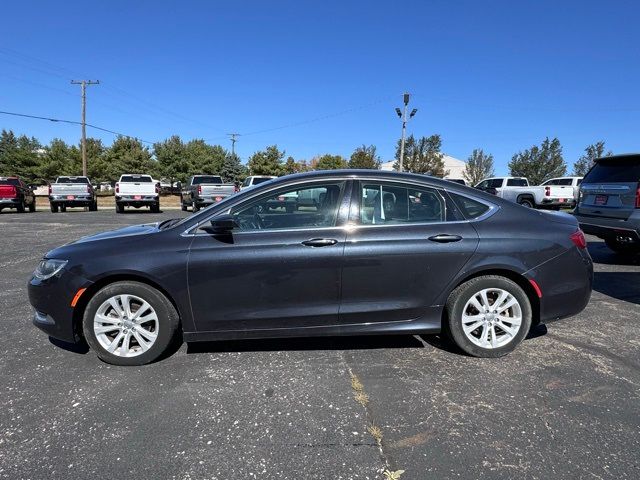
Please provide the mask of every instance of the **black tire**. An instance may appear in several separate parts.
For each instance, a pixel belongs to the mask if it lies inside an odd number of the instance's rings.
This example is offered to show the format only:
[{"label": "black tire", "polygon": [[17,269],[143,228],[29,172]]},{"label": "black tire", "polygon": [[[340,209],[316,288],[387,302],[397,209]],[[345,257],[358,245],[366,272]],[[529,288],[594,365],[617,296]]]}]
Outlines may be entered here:
[{"label": "black tire", "polygon": [[192,212],[198,212],[200,208],[196,201],[193,201],[192,204]]},{"label": "black tire", "polygon": [[89,207],[89,211],[97,211],[97,200],[96,200],[90,204]]},{"label": "black tire", "polygon": [[150,208],[151,213],[159,213],[160,211],[160,207],[159,203],[155,203],[157,204],[152,204]]},{"label": "black tire", "polygon": [[116,213],[124,213],[124,205],[119,203],[116,203]]},{"label": "black tire", "polygon": [[[131,281],[123,281],[110,284],[102,288],[91,298],[86,307],[83,318],[83,333],[88,344],[101,360],[114,365],[127,366],[134,366],[147,364],[159,358],[169,347],[176,336],[180,324],[178,314],[171,302],[160,292],[147,284]],[[93,327],[94,317],[100,306],[111,297],[123,294],[127,294],[136,296],[149,303],[154,310],[158,318],[158,327],[157,338],[153,344],[147,351],[136,356],[124,357],[109,352],[102,345],[97,338]]]},{"label": "black tire", "polygon": [[36,202],[35,197],[32,202],[29,206],[29,212],[33,213],[34,212],[36,211]]},{"label": "black tire", "polygon": [[57,204],[51,203],[50,205],[50,209],[52,213],[57,213],[59,209]]},{"label": "black tire", "polygon": [[181,202],[181,210],[184,211],[188,211],[188,208],[186,204],[185,206],[185,204]]},{"label": "black tire", "polygon": [[[456,345],[467,354],[477,357],[488,358],[495,358],[503,356],[513,351],[529,332],[532,322],[532,310],[530,300],[522,288],[511,280],[504,277],[493,275],[488,275],[472,279],[457,287],[450,295],[446,305],[447,317],[442,329]],[[471,298],[483,290],[494,288],[506,291],[516,299],[520,307],[522,317],[520,327],[511,340],[504,345],[494,348],[484,348],[472,342],[465,334],[462,321],[463,310]],[[487,328],[481,325],[474,332]],[[505,331],[500,331],[501,335],[506,335]],[[497,335],[497,339],[504,338]]]},{"label": "black tire", "polygon": [[620,242],[615,238],[606,238],[605,243],[610,249],[619,254],[628,255],[640,253],[640,243],[624,243]]},{"label": "black tire", "polygon": [[60,207],[60,211],[62,212],[66,212],[67,209],[66,205],[61,205]]},{"label": "black tire", "polygon": [[17,212],[19,213],[23,213],[25,212],[25,208],[24,199],[17,207]]},{"label": "black tire", "polygon": [[520,198],[522,199],[518,199],[518,204],[527,208],[535,208],[535,205],[533,200],[529,198]]}]

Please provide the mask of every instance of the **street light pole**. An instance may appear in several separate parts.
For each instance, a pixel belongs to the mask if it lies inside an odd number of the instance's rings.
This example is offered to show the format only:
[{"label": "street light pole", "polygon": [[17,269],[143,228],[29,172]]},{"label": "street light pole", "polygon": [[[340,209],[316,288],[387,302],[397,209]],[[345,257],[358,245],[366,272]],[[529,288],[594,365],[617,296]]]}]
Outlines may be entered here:
[{"label": "street light pole", "polygon": [[417,109],[413,109],[408,118],[407,117],[408,104],[410,99],[410,93],[403,93],[403,99],[404,107],[402,112],[399,108],[396,108],[396,112],[398,116],[402,121],[402,127],[401,146],[399,164],[399,171],[402,172],[403,171],[405,143],[406,129],[406,124],[409,119],[413,118],[417,111]]}]

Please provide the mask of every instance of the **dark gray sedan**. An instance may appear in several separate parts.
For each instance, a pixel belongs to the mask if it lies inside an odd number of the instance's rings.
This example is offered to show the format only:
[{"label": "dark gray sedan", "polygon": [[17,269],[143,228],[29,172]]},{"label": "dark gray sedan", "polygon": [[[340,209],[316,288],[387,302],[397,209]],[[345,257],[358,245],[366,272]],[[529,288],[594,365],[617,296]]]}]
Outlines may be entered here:
[{"label": "dark gray sedan", "polygon": [[[481,357],[499,357],[513,350],[535,323],[577,314],[588,304],[592,285],[592,262],[576,220],[569,215],[532,210],[461,185],[420,175],[363,170],[314,172],[277,178],[227,199],[185,219],[131,227],[87,237],[47,253],[29,283],[29,298],[35,309],[34,324],[53,337],[70,342],[86,341],[104,361],[121,365],[139,365],[158,359],[180,332],[186,341],[328,335],[445,333],[466,353]],[[295,209],[274,208],[277,199],[287,197],[316,199]]]}]

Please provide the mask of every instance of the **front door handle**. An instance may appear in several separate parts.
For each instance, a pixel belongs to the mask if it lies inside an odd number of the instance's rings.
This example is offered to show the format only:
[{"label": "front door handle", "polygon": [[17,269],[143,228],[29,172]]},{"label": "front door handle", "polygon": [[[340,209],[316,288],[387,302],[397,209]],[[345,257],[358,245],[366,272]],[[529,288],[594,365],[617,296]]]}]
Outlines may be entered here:
[{"label": "front door handle", "polygon": [[321,247],[334,245],[338,242],[336,239],[324,238],[313,238],[315,239],[310,239],[302,242],[303,245],[313,247]]},{"label": "front door handle", "polygon": [[442,234],[437,234],[439,235],[432,236],[428,238],[431,241],[441,243],[447,243],[456,242],[462,240],[462,237],[458,235]]}]

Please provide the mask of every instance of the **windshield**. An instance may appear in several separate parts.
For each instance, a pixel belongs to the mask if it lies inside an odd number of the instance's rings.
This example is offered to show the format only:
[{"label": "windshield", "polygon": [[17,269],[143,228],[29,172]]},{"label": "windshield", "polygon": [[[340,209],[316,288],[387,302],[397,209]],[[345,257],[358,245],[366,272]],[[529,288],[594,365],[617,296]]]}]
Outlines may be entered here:
[{"label": "windshield", "polygon": [[596,163],[583,180],[584,183],[619,182],[636,182],[640,181],[640,156],[636,158],[628,158],[612,160],[608,159]]},{"label": "windshield", "polygon": [[150,176],[130,175],[123,175],[120,180],[120,182],[127,183],[137,183],[141,182],[150,183],[152,182],[152,178]]},{"label": "windshield", "polygon": [[62,184],[67,184],[76,183],[89,184],[88,178],[86,177],[58,177],[58,178],[55,183]]},{"label": "windshield", "polygon": [[223,184],[222,180],[220,176],[197,176],[199,177],[194,177],[192,183],[193,185],[202,184]]}]

